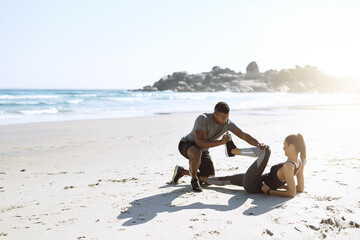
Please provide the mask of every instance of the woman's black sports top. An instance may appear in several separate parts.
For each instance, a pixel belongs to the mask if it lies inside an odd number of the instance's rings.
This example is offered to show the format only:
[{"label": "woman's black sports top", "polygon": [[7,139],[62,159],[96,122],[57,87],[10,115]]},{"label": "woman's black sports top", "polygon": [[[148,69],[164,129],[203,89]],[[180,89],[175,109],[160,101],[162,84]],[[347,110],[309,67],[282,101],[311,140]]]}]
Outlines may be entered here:
[{"label": "woman's black sports top", "polygon": [[[287,162],[283,163],[277,164],[271,167],[270,172],[261,176],[260,184],[261,182],[265,182],[266,185],[270,187],[270,189],[275,190],[284,185],[285,185],[286,182],[281,181],[277,176],[277,174],[278,170]],[[299,159],[299,163],[297,163],[293,161],[288,161],[295,165],[294,174],[294,176],[300,166],[300,161]]]}]

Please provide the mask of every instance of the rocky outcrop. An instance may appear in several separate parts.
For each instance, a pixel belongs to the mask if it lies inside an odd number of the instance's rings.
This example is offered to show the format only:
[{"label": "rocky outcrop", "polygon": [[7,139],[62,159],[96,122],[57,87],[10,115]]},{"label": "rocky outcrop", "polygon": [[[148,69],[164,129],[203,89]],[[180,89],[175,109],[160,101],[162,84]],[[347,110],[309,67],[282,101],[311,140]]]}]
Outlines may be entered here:
[{"label": "rocky outcrop", "polygon": [[223,69],[218,66],[214,66],[210,72],[205,72],[197,74],[189,74],[186,72],[175,72],[162,78],[151,86],[149,84],[138,91],[165,91],[167,90],[183,92],[210,92],[221,91],[244,92],[273,92],[277,91],[284,92],[328,92],[337,91],[341,85],[346,84],[349,79],[339,79],[328,76],[321,72],[316,67],[310,66],[300,67],[298,66],[294,69],[284,69],[280,71],[271,70],[261,73],[256,62],[251,62],[246,69],[246,75],[240,72],[236,72],[228,68]]},{"label": "rocky outcrop", "polygon": [[246,69],[246,73],[245,78],[248,79],[256,79],[260,77],[260,72],[257,64],[254,60],[253,62],[249,63]]}]

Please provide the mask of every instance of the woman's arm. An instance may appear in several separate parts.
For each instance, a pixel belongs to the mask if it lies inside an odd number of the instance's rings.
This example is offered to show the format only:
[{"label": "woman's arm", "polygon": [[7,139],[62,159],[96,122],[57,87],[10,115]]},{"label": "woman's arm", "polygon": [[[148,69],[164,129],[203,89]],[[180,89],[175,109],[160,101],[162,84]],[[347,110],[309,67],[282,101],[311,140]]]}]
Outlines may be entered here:
[{"label": "woman's arm", "polygon": [[285,191],[281,190],[269,190],[270,188],[264,183],[263,182],[262,191],[265,193],[270,195],[274,195],[284,197],[291,197],[291,198],[295,197],[296,193],[296,189],[295,182],[293,175],[293,172],[294,170],[291,165],[287,164],[284,164],[282,168],[282,169],[284,173],[286,184],[286,189]]},{"label": "woman's arm", "polygon": [[[297,176],[298,180],[298,185],[296,185],[296,192],[303,192],[304,188],[303,184],[299,184],[299,176]],[[286,189],[284,190],[288,189],[288,187],[285,183],[285,185],[278,188],[279,189]],[[303,177],[302,178],[303,180]]]},{"label": "woman's arm", "polygon": [[271,190],[263,181],[262,191],[266,194],[270,195],[274,195],[282,197],[291,197],[291,198],[295,196],[295,194],[291,194],[288,190],[287,188],[284,192],[284,190]]},{"label": "woman's arm", "polygon": [[302,169],[300,169],[299,173],[296,175],[297,179],[297,183],[298,183],[296,187],[296,191],[299,192],[303,192],[304,188],[304,178],[303,171],[303,167],[302,165]]},{"label": "woman's arm", "polygon": [[295,194],[291,194],[288,190],[284,191],[278,190],[270,190],[269,195],[273,195],[278,196],[291,198],[295,197]]}]

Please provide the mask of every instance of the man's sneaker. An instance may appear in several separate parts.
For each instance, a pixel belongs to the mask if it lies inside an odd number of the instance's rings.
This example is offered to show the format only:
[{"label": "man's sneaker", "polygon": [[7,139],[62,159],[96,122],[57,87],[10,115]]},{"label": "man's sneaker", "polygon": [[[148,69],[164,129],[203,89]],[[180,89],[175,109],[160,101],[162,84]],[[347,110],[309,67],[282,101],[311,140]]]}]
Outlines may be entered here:
[{"label": "man's sneaker", "polygon": [[177,184],[179,179],[183,176],[182,173],[182,172],[184,169],[183,167],[176,165],[176,167],[175,167],[172,179],[172,183]]},{"label": "man's sneaker", "polygon": [[191,185],[194,192],[202,192],[202,189],[197,178],[196,179],[192,179],[191,181]]},{"label": "man's sneaker", "polygon": [[235,155],[231,153],[231,150],[236,148],[236,147],[233,141],[232,140],[228,142],[227,141],[225,149],[225,153],[227,157],[231,157],[235,156]]}]

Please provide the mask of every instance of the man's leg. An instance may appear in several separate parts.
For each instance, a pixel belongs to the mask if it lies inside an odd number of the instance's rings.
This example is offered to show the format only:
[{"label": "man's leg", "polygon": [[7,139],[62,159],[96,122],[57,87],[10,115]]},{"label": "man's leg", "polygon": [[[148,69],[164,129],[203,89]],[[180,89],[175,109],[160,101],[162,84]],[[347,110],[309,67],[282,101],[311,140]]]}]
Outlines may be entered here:
[{"label": "man's leg", "polygon": [[190,146],[192,147],[188,148],[187,153],[189,157],[189,165],[191,173],[191,175],[192,179],[193,179],[197,178],[197,172],[199,167],[201,163],[201,159],[202,153],[200,149],[194,146]]},{"label": "man's leg", "polygon": [[208,151],[204,151],[206,152],[202,152],[201,161],[199,168],[199,171],[198,176],[200,181],[206,183],[208,177],[214,177],[215,175],[215,171],[213,163],[210,155]]},{"label": "man's leg", "polygon": [[[190,176],[190,175],[189,171],[178,165],[176,165],[174,171],[172,179],[173,184],[177,184],[179,179],[183,176],[185,175]],[[187,153],[188,149],[193,146],[197,146],[195,142],[188,142],[180,141],[178,147],[178,149],[182,156],[183,156],[188,159],[190,159],[190,158]]]},{"label": "man's leg", "polygon": [[192,187],[195,192],[200,192],[202,191],[202,187],[201,189],[197,176],[197,172],[199,167],[201,163],[201,159],[202,153],[200,149],[194,146],[192,146],[187,150],[187,154],[189,157],[189,165],[191,173],[191,179],[192,177],[191,183]]}]

